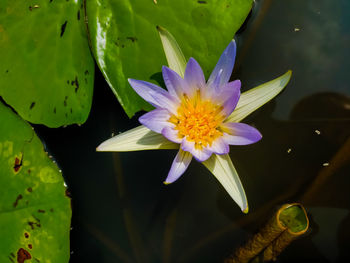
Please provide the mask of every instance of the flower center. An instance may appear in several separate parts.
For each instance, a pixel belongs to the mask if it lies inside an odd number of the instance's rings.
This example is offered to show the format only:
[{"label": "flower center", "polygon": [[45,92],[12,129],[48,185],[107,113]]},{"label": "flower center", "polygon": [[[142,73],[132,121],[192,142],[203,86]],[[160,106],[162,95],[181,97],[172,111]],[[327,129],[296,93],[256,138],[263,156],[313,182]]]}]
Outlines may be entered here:
[{"label": "flower center", "polygon": [[222,107],[218,105],[214,104],[208,100],[202,101],[200,97],[199,90],[193,99],[189,99],[185,94],[180,105],[177,111],[177,115],[172,115],[169,120],[170,122],[175,124],[175,129],[178,130],[178,136],[181,138],[186,137],[188,141],[195,142],[195,147],[200,148],[211,145],[213,141],[217,138],[222,135],[222,131],[220,131],[219,126],[222,122],[224,120],[224,116],[220,112],[222,111]]}]

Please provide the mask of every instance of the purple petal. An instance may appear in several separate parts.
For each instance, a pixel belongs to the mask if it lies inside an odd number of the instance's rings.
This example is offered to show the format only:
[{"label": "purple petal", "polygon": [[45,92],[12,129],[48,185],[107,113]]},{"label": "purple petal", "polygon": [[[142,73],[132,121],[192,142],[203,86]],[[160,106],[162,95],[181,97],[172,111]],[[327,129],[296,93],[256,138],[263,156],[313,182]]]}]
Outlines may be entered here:
[{"label": "purple petal", "polygon": [[162,67],[163,78],[170,95],[177,98],[181,99],[183,95],[183,94],[187,89],[187,85],[186,83],[176,72],[169,68],[165,66]]},{"label": "purple petal", "polygon": [[195,90],[200,89],[201,89],[206,86],[205,78],[202,70],[200,66],[197,61],[193,58],[190,58],[187,64],[185,71],[184,80],[185,80],[187,84],[189,89],[188,91],[188,95],[192,95]]},{"label": "purple petal", "polygon": [[208,149],[214,153],[217,154],[221,155],[229,153],[229,146],[227,142],[221,137],[220,137],[213,141],[212,144]]},{"label": "purple petal", "polygon": [[239,101],[241,84],[240,80],[236,80],[231,82],[230,82],[225,85],[221,88],[219,93],[213,94],[213,99],[219,104],[223,104],[231,97],[235,97],[235,100]]},{"label": "purple petal", "polygon": [[[219,93],[220,95],[221,93],[221,91],[219,86],[220,78],[218,77],[216,77],[214,81],[210,84],[205,85],[201,90],[201,96],[202,100],[213,100],[213,98],[217,97]],[[222,102],[220,103],[219,101],[219,104],[223,104]]]},{"label": "purple petal", "polygon": [[171,141],[175,143],[180,143],[182,142],[182,138],[179,138],[178,133],[178,131],[168,126],[167,126],[163,128],[161,132],[164,137]]},{"label": "purple petal", "polygon": [[225,123],[221,125],[221,127],[225,133],[224,134],[224,138],[227,143],[231,145],[246,145],[254,143],[260,140],[262,137],[261,133],[255,128],[249,125],[242,123]]},{"label": "purple petal", "polygon": [[168,110],[164,109],[155,109],[143,115],[139,118],[139,122],[151,130],[157,133],[161,133],[161,132],[164,127],[174,125],[169,122],[168,121],[170,117],[170,114]]},{"label": "purple petal", "polygon": [[166,179],[164,183],[167,184],[169,184],[175,181],[185,172],[189,165],[192,159],[192,155],[190,153],[183,151],[180,149],[175,158],[173,162],[170,170]]},{"label": "purple petal", "polygon": [[173,114],[177,114],[177,110],[179,105],[179,101],[174,97],[169,94],[168,92],[164,93],[157,93],[159,92],[150,91],[150,95],[159,106],[161,108],[166,109],[172,113]]},{"label": "purple petal", "polygon": [[201,162],[205,161],[211,156],[212,152],[213,151],[211,151],[205,147],[204,147],[201,149],[196,149],[194,141],[190,142],[185,138],[183,138],[181,145],[181,149],[185,151],[190,152],[197,161]]},{"label": "purple petal", "polygon": [[240,97],[240,90],[241,84],[240,80],[235,80],[237,81],[230,82],[225,85],[216,99],[216,101],[222,105],[223,105],[223,109],[222,112],[225,116],[229,116],[234,110],[237,105],[238,102]]},{"label": "purple petal", "polygon": [[208,85],[211,86],[217,78],[219,78],[219,82],[218,82],[220,87],[226,84],[229,80],[232,73],[233,68],[235,60],[236,50],[236,44],[234,40],[232,40],[228,46],[226,48],[222,54],[216,66],[210,76],[208,81]]},{"label": "purple petal", "polygon": [[136,92],[141,97],[155,107],[161,107],[157,101],[151,96],[152,93],[156,93],[163,94],[165,96],[169,95],[167,94],[169,93],[160,87],[154,84],[144,81],[132,79],[128,79],[128,81],[131,86]]}]

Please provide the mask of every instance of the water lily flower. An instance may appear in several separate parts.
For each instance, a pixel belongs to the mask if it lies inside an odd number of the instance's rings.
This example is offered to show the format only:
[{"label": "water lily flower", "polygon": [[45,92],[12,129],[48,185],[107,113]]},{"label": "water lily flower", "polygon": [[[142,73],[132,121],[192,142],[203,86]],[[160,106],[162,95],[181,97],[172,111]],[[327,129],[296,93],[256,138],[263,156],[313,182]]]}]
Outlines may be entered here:
[{"label": "water lily flower", "polygon": [[163,77],[168,91],[150,83],[129,78],[129,83],[140,96],[156,108],[140,117],[139,122],[152,131],[161,134],[170,141],[179,144],[179,151],[172,165],[165,183],[171,183],[178,179],[185,171],[192,160],[192,155],[198,162],[204,162],[213,154],[223,155],[229,153],[229,145],[244,145],[254,143],[263,138],[258,130],[246,124],[227,121],[227,119],[234,110],[239,100],[241,84],[239,80],[228,82],[233,69],[236,47],[235,42],[231,41],[218,62],[207,83],[201,68],[194,58],[190,58],[185,70],[184,78],[180,77],[176,72],[165,66],[162,69]]},{"label": "water lily flower", "polygon": [[202,69],[194,58],[190,58],[186,66],[181,51],[175,41],[170,34],[165,36],[161,34],[162,41],[170,67],[163,66],[162,71],[163,77],[167,90],[149,82],[132,79],[128,80],[132,88],[145,100],[156,108],[138,118],[141,126],[111,138],[98,146],[97,151],[128,151],[158,149],[179,149],[164,183],[168,184],[174,182],[185,172],[193,158],[202,163],[210,170],[240,207],[243,212],[248,212],[248,202],[242,184],[228,154],[230,145],[246,145],[254,143],[260,140],[262,136],[256,128],[240,122],[243,118],[278,94],[288,82],[290,77],[290,71],[281,77],[258,87],[245,94],[240,95],[241,82],[237,80],[229,82],[234,65],[236,50],[236,45],[233,39],[224,51],[206,83]]}]

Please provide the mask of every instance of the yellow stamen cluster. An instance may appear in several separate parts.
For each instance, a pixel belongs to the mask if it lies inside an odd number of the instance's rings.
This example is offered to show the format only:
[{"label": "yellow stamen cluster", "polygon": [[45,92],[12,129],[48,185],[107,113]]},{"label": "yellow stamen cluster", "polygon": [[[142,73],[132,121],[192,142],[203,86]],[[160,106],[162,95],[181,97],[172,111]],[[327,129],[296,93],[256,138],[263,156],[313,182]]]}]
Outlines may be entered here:
[{"label": "yellow stamen cluster", "polygon": [[172,115],[169,121],[175,124],[175,129],[178,130],[178,135],[180,138],[187,137],[187,140],[195,142],[195,147],[201,149],[201,148],[212,144],[213,141],[223,134],[221,130],[220,132],[219,126],[222,122],[224,120],[224,116],[220,113],[222,110],[222,106],[217,105],[207,100],[203,101],[200,97],[199,90],[193,99],[189,99],[185,94],[180,105],[177,111],[177,115]]}]

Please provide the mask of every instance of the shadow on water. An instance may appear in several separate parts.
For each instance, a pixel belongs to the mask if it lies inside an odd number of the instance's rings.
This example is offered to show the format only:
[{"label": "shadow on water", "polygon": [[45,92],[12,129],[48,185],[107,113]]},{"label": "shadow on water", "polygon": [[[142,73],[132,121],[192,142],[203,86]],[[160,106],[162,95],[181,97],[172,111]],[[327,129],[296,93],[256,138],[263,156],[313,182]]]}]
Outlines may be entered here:
[{"label": "shadow on water", "polygon": [[236,37],[238,44],[238,58],[233,77],[242,80],[244,91],[277,77],[289,69],[293,69],[293,76],[285,91],[275,99],[243,121],[256,126],[263,135],[263,140],[248,147],[231,147],[231,156],[245,188],[250,205],[250,214],[243,214],[209,172],[199,163],[193,162],[184,176],[174,184],[167,186],[162,185],[176,151],[152,151],[115,154],[95,152],[96,146],[110,136],[137,126],[137,116],[129,121],[102,76],[97,69],[93,106],[89,119],[84,125],[57,129],[34,126],[61,167],[72,195],[73,211],[71,238],[72,262],[220,262],[264,223],[277,205],[297,201],[304,203],[311,219],[309,234],[295,242],[282,253],[278,262],[343,262],[349,259],[350,209],[349,181],[350,167],[350,86],[349,63],[350,25],[348,14],[350,7],[349,1],[307,0],[261,0],[256,2],[249,19]]}]

